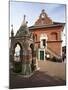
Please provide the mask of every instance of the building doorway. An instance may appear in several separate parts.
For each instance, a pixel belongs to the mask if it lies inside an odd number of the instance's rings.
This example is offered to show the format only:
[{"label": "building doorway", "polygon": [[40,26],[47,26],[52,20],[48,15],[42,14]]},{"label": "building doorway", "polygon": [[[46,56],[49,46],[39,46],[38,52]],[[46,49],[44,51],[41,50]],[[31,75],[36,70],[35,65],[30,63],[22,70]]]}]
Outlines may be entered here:
[{"label": "building doorway", "polygon": [[38,59],[41,60],[45,60],[45,53],[46,55],[45,50],[47,47],[47,39],[48,39],[46,34],[44,33],[43,32],[40,36],[40,47],[38,49]]},{"label": "building doorway", "polygon": [[44,60],[44,51],[40,51],[40,60]]},{"label": "building doorway", "polygon": [[43,60],[44,62],[45,58],[45,49],[40,49],[42,48],[38,49],[38,58],[39,60]]}]

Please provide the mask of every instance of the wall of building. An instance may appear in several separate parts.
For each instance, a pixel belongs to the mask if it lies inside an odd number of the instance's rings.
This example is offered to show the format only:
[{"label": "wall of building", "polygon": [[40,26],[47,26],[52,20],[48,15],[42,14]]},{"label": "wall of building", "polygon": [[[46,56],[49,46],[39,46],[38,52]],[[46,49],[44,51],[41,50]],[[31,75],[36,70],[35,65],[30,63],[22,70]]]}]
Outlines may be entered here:
[{"label": "wall of building", "polygon": [[61,48],[61,44],[63,43],[59,42],[48,42],[47,44],[49,49],[50,48],[54,53],[55,51],[55,54],[60,55],[61,55],[62,51]]},{"label": "wall of building", "polygon": [[[46,34],[48,38],[47,41],[47,47],[48,47],[57,54],[60,55],[61,55],[62,51],[61,50],[61,43],[62,45],[61,36],[61,32],[63,29],[63,27],[59,26],[55,26],[57,27],[53,27],[49,28],[51,27],[45,28],[40,28],[42,29],[39,28],[31,30],[30,28],[30,30],[35,36],[36,34],[36,41],[35,39],[36,47],[39,47],[40,41],[40,35],[44,33]],[[53,39],[52,36],[51,32],[52,33],[56,33],[57,35],[57,39]]]}]

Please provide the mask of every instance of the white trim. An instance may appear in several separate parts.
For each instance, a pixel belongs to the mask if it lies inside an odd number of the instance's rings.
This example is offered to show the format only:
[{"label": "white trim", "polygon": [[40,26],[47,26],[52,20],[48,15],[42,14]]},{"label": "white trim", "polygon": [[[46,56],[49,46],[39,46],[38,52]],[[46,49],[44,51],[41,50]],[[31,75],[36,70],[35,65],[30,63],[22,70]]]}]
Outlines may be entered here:
[{"label": "white trim", "polygon": [[40,36],[40,48],[45,48],[43,45],[42,40],[45,39],[46,41],[46,48],[47,46],[47,39],[48,39],[46,34],[44,33],[43,32]]}]

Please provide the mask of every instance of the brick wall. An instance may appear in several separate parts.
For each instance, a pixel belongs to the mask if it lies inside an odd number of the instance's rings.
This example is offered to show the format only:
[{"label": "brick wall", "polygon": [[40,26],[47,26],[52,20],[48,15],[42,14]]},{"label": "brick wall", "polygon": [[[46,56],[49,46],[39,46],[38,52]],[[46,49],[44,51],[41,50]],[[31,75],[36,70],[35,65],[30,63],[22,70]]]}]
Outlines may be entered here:
[{"label": "brick wall", "polygon": [[[29,30],[32,32],[32,33],[37,35],[37,39],[35,43],[36,43],[36,47],[38,47],[40,43],[40,35],[43,33],[47,34],[48,40],[47,41],[47,45],[50,49],[51,47],[51,51],[52,50],[59,55],[61,55],[61,43],[62,45],[61,36],[61,32],[63,29],[63,27],[61,26],[55,26],[57,27],[53,27],[49,28],[51,27],[45,28],[40,28],[30,30],[32,29]],[[52,32],[57,33],[57,40],[55,40],[53,41],[51,33],[54,33]]]}]

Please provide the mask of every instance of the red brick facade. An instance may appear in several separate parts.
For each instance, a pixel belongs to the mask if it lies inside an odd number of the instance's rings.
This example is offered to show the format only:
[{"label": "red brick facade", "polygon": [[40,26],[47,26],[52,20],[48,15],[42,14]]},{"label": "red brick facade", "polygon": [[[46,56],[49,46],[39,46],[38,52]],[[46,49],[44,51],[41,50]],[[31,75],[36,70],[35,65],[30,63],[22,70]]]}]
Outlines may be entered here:
[{"label": "red brick facade", "polygon": [[62,23],[57,23],[52,21],[47,15],[43,9],[39,17],[39,19],[35,22],[34,26],[29,27],[30,31],[34,34],[35,38],[35,43],[37,48],[40,48],[40,38],[41,34],[46,34],[47,36],[47,48],[48,48],[54,53],[59,56],[62,56],[62,47],[61,49],[62,45],[61,34],[63,30],[64,26],[64,24]]}]

